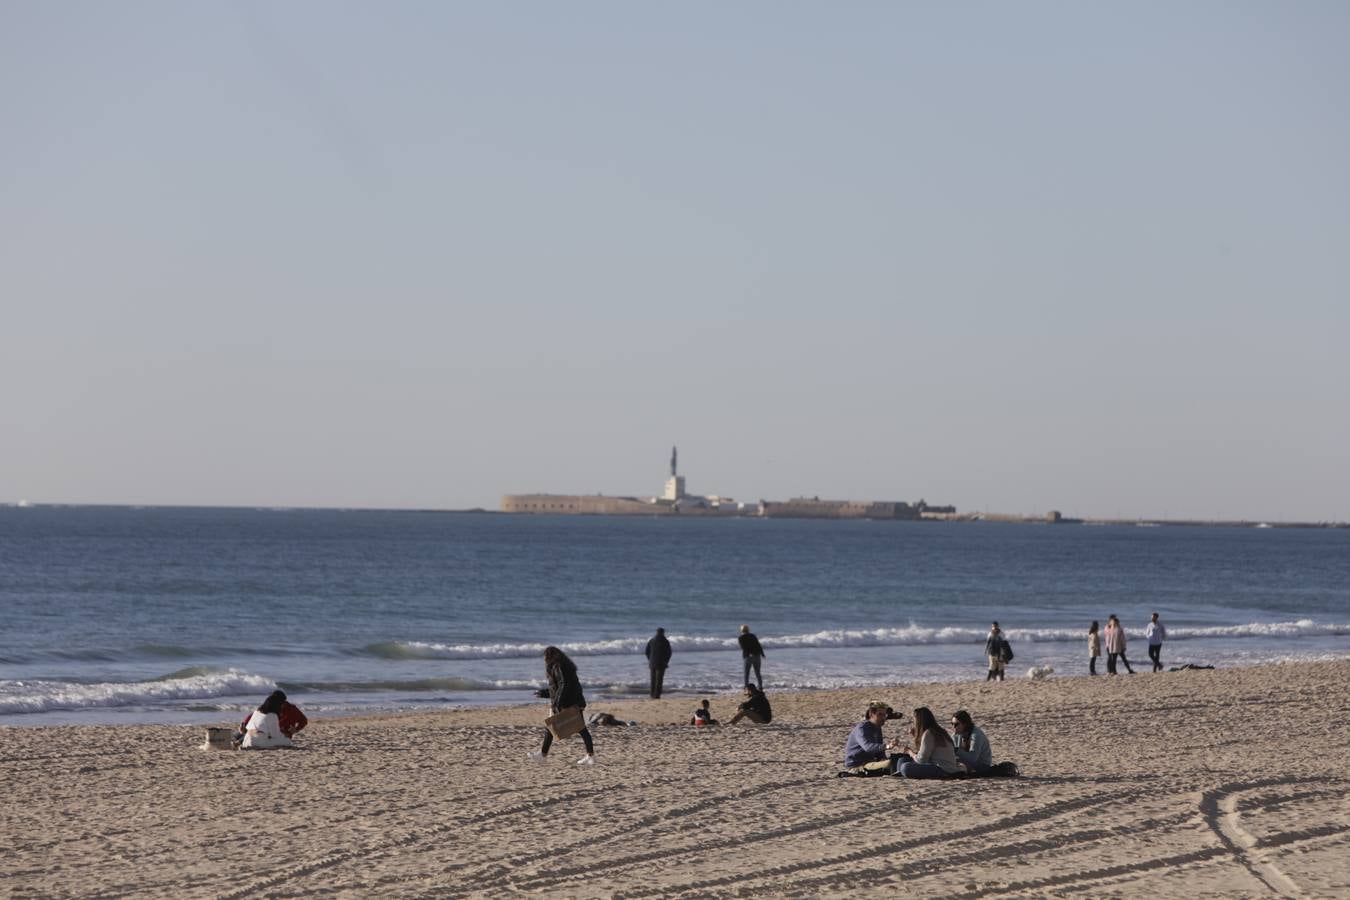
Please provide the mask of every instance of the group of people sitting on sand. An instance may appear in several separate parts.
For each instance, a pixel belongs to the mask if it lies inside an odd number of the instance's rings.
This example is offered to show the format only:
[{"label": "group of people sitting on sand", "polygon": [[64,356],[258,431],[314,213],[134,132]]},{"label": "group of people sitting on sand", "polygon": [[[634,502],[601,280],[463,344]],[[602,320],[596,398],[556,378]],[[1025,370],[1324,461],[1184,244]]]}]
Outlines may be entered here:
[{"label": "group of people sitting on sand", "polygon": [[987,773],[993,766],[992,752],[985,732],[975,725],[969,713],[963,709],[954,713],[951,720],[952,734],[941,728],[929,707],[914,708],[908,744],[899,739],[885,740],[883,730],[885,721],[904,718],[883,701],[875,700],[868,704],[864,720],[852,728],[845,746],[845,774],[861,775],[888,774],[914,779],[928,779]]},{"label": "group of people sitting on sand", "polygon": [[279,689],[274,691],[241,722],[232,742],[235,749],[265,749],[288,748],[294,746],[292,738],[309,724],[307,718],[300,709],[288,700],[285,692]]},{"label": "group of people sitting on sand", "polygon": [[[952,714],[952,734],[941,728],[929,707],[914,708],[908,744],[897,738],[887,742],[882,729],[887,721],[904,717],[883,701],[875,700],[868,704],[864,719],[851,730],[844,749],[846,775],[894,775],[918,780],[988,773],[994,767],[989,740],[964,709]],[[277,689],[241,723],[234,744],[241,749],[266,749],[293,746],[291,738],[308,724],[306,716]],[[549,686],[545,692],[555,715],[574,708],[579,719],[586,704],[574,662],[558,647],[549,646],[544,653]],[[729,724],[746,720],[763,725],[773,721],[769,699],[759,687],[749,683],[744,686],[744,698]],[[594,744],[588,726],[593,725],[634,725],[605,713],[596,713],[577,730],[585,746],[585,755],[578,762],[582,765],[594,764]],[[689,722],[696,727],[717,726],[708,698],[702,700]],[[536,761],[545,762],[554,739],[552,731],[546,731],[540,750],[530,754]]]},{"label": "group of people sitting on sand", "polygon": [[[772,720],[772,709],[767,695],[754,684],[745,684],[744,689],[745,700],[738,707],[729,724],[735,725],[744,719],[757,724],[769,724]],[[703,699],[689,720],[689,724],[698,727],[716,726],[720,723],[713,717],[709,699]]]}]

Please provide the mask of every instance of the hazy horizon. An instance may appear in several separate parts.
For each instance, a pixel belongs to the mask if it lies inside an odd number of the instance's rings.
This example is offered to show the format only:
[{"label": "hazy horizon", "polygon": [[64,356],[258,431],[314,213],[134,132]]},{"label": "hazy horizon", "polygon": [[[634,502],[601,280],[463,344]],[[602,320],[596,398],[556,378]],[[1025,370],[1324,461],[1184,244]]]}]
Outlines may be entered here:
[{"label": "hazy horizon", "polygon": [[496,510],[502,493],[660,494],[673,443],[690,492],[752,500],[812,496],[954,504],[960,511],[1317,522],[1350,520],[1346,364],[1350,278],[1350,6],[1332,2],[852,4],[833,8],[748,2],[724,6],[348,4],[42,4],[0,0],[0,262],[5,312],[0,384],[0,502]]}]

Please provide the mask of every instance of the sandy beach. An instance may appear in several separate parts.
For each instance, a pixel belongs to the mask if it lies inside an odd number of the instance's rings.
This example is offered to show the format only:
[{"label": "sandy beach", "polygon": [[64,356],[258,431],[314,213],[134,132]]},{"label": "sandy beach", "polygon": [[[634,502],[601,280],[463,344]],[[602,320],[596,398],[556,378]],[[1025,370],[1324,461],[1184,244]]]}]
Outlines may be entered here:
[{"label": "sandy beach", "polygon": [[[945,896],[1102,894],[1179,896],[1350,895],[1350,660],[1209,671],[896,686],[886,689],[773,695],[774,723],[697,730],[686,724],[695,699],[591,701],[588,712],[608,711],[639,726],[595,728],[598,765],[578,768],[579,739],[562,742],[543,766],[525,760],[538,744],[547,704],[446,713],[314,720],[294,751],[205,751],[201,726],[7,728],[0,732],[1,895],[17,897],[482,896],[809,896],[880,891]],[[904,711],[927,704],[944,720],[957,708],[967,708],[989,735],[996,758],[1016,761],[1022,778],[924,782],[892,778],[836,778],[847,733],[873,695]],[[717,718],[730,718],[736,698],[713,696]]]}]

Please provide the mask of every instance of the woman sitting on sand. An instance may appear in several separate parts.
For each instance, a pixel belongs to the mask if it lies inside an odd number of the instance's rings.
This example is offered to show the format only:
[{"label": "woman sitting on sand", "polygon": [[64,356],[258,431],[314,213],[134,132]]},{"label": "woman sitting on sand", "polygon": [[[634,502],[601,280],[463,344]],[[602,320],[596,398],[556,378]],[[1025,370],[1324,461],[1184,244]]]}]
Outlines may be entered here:
[{"label": "woman sitting on sand", "polygon": [[241,725],[242,739],[240,743],[241,749],[265,749],[294,746],[291,738],[307,725],[307,719],[297,706],[288,702],[285,693],[279,689],[272,692],[263,702]]},{"label": "woman sitting on sand", "polygon": [[[579,712],[585,709],[586,703],[575,665],[561,649],[555,646],[547,646],[544,652],[544,659],[548,681],[551,708],[554,714],[571,707],[577,708]],[[594,748],[592,736],[588,728],[583,728],[579,733],[585,745],[586,755],[577,761],[577,765],[594,765]],[[546,730],[540,751],[530,753],[530,758],[542,763],[546,760],[553,741],[552,733]]]},{"label": "woman sitting on sand", "polygon": [[931,710],[925,706],[914,710],[914,724],[911,737],[918,748],[917,752],[908,747],[904,749],[897,775],[914,779],[927,779],[940,778],[965,771],[957,756],[951,738],[938,724]]}]

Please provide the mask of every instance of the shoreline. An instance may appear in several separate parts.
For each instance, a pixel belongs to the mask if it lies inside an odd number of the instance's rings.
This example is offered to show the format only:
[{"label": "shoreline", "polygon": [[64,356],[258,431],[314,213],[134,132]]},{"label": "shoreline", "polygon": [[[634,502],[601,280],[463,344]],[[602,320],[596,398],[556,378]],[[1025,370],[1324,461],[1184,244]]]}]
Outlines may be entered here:
[{"label": "shoreline", "polygon": [[[593,701],[587,708],[642,722],[637,728],[595,728],[597,766],[577,768],[578,740],[563,741],[543,766],[524,759],[539,743],[547,703],[312,719],[295,752],[203,751],[201,726],[56,726],[0,730],[0,812],[11,849],[0,861],[0,894],[70,897],[99,893],[135,896],[399,896],[558,893],[568,896],[819,896],[866,890],[969,897],[985,893],[1151,893],[1166,896],[1350,892],[1350,758],[1342,751],[1350,737],[1350,659],[1171,673],[901,684],[888,687],[772,694],[773,724],[695,729],[685,724],[696,699]],[[1014,760],[1023,778],[920,782],[896,778],[836,779],[845,738],[873,696],[906,714],[885,733],[896,736],[919,704],[941,716],[965,707],[989,736],[996,760]],[[714,715],[729,719],[733,695],[712,696]]]},{"label": "shoreline", "polygon": [[[117,707],[94,707],[77,710],[57,710],[0,716],[0,728],[119,727],[159,726],[193,728],[237,722],[252,709],[251,701],[230,710],[160,710],[140,720],[133,720],[134,713],[116,713]],[[345,711],[308,706],[306,694],[282,686],[313,721],[429,716],[463,712],[468,713],[519,708],[531,709],[546,701],[523,696],[525,689],[484,691],[484,702],[429,705],[422,709],[410,704]],[[921,677],[909,680],[887,680],[865,685],[816,687],[768,688],[772,696],[799,694],[811,696],[941,686],[984,684],[983,676],[971,674],[957,677]],[[582,680],[592,710],[636,703],[639,710],[648,702],[644,686],[631,685],[626,691],[613,691],[587,680],[583,671]],[[1236,664],[1220,661],[1215,668],[1225,670],[1256,668],[1271,666],[1350,661],[1350,651],[1332,651]],[[738,691],[703,687],[667,687],[665,700],[694,705],[704,698],[739,701]],[[1027,680],[1026,671],[1040,657],[1033,652],[1026,657],[1028,661],[1007,674],[1009,682]],[[1044,680],[1051,681],[1090,677],[1082,666],[1071,672],[1056,670]],[[1145,674],[1149,661],[1135,659],[1136,673]],[[1105,678],[1105,656],[1098,663],[1099,673]],[[512,694],[521,699],[495,698],[492,694]],[[58,721],[36,721],[48,717],[57,717]],[[1183,654],[1180,659],[1193,661]]]}]

